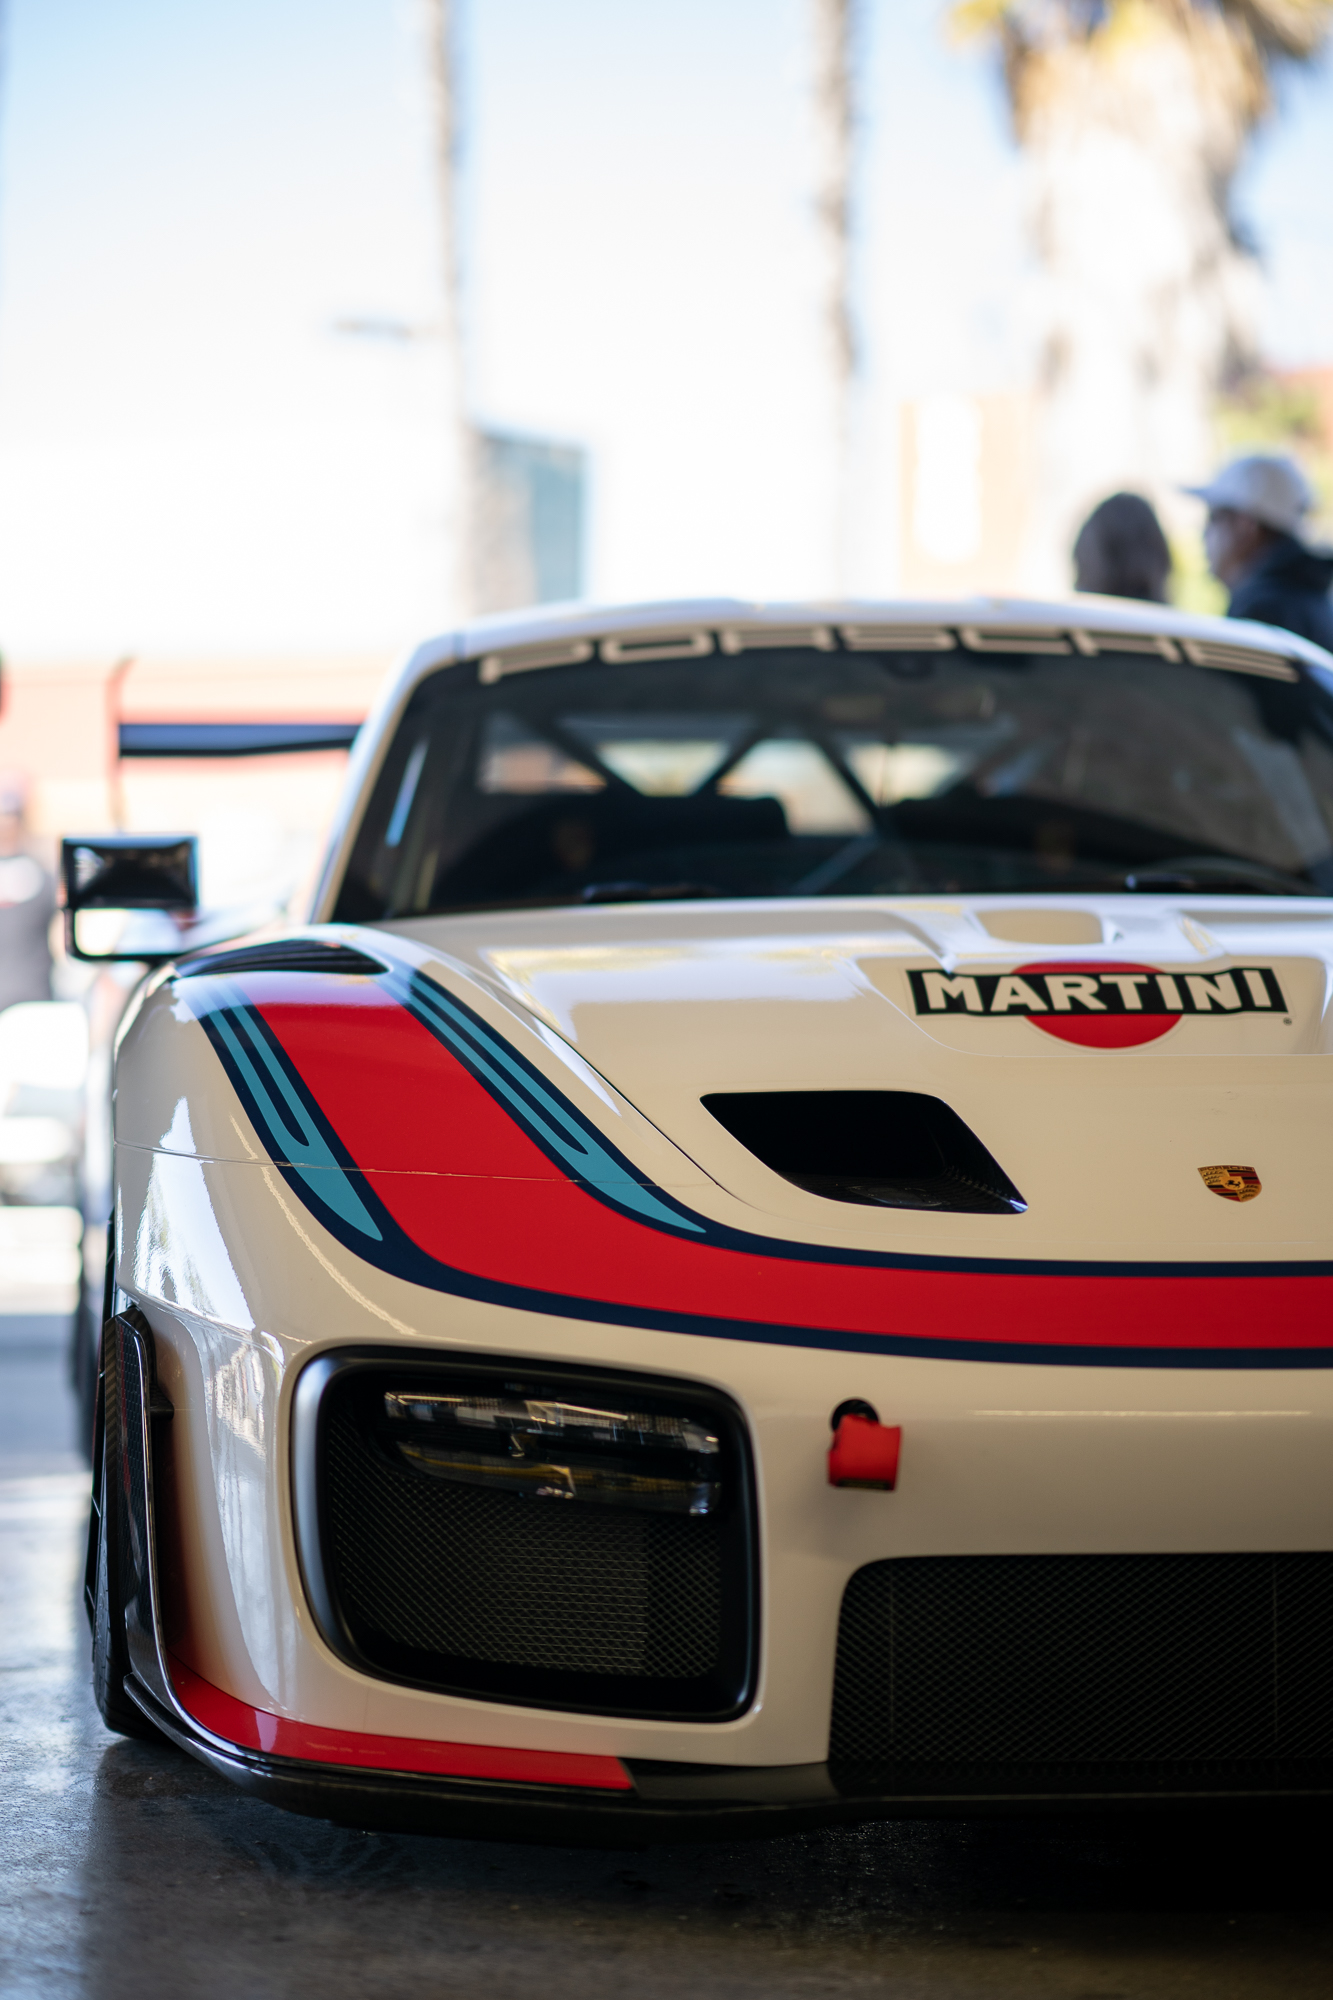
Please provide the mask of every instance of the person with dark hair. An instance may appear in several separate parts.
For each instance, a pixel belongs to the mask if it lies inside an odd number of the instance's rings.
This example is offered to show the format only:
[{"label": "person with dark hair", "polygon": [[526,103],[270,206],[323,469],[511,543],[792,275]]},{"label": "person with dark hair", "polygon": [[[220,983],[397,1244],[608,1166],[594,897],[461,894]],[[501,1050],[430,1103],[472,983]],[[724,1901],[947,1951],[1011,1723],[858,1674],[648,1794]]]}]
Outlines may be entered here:
[{"label": "person with dark hair", "polygon": [[1165,603],[1171,564],[1170,550],[1154,509],[1143,497],[1129,492],[1119,492],[1102,501],[1085,520],[1074,544],[1075,590]]},{"label": "person with dark hair", "polygon": [[1286,629],[1333,651],[1333,554],[1308,546],[1303,531],[1314,497],[1301,469],[1287,456],[1256,454],[1230,462],[1206,487],[1184,489],[1208,505],[1205,548],[1212,572],[1230,591],[1229,616],[1255,620]]}]

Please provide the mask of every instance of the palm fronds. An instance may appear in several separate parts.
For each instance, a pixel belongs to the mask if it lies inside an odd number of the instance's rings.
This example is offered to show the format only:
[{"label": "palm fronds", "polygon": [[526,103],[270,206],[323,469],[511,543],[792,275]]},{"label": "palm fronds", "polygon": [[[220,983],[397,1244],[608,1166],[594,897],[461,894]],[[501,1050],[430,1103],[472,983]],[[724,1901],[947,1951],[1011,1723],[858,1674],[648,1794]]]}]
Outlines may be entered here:
[{"label": "palm fronds", "polygon": [[991,39],[999,45],[1015,122],[1021,136],[1050,79],[1051,67],[1071,58],[1112,63],[1134,44],[1157,34],[1186,47],[1242,132],[1255,124],[1270,107],[1270,73],[1275,63],[1307,60],[1316,53],[1333,27],[1333,0],[958,0],[949,13],[949,26],[958,40]]}]

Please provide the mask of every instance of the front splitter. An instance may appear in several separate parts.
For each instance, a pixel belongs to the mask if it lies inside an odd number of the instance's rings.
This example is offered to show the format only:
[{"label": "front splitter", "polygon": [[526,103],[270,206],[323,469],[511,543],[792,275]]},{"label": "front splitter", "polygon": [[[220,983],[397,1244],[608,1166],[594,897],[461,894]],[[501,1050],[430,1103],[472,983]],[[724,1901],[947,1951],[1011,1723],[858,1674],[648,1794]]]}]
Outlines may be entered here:
[{"label": "front splitter", "polygon": [[881,1819],[1230,1807],[1292,1806],[1333,1799],[1333,1760],[1164,1765],[949,1765],[733,1767],[625,1760],[634,1790],[600,1793],[573,1787],[475,1781],[314,1763],[226,1745],[187,1727],[132,1674],[125,1691],[163,1735],[248,1794],[298,1813],[365,1830],[608,1848],[777,1836],[825,1826]]}]

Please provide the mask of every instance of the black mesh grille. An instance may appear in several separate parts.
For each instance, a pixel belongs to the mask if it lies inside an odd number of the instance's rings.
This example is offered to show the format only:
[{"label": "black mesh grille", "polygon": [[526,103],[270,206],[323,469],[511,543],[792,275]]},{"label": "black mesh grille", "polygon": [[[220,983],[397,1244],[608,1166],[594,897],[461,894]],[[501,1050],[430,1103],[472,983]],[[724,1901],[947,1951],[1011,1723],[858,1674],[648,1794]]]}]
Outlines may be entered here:
[{"label": "black mesh grille", "polygon": [[748,1688],[752,1642],[748,1467],[733,1421],[721,1429],[726,1443],[722,1506],[704,1516],[539,1499],[431,1477],[396,1458],[376,1431],[386,1385],[421,1387],[421,1364],[408,1376],[376,1369],[351,1373],[327,1391],[320,1435],[324,1570],[345,1636],[358,1663],[397,1679],[475,1695],[621,1713],[719,1715],[737,1712]]},{"label": "black mesh grille", "polygon": [[513,1495],[433,1481],[397,1468],[366,1449],[347,1414],[338,1415],[329,1432],[330,1517],[340,1583],[347,1613],[403,1648],[579,1674],[698,1677],[715,1668],[719,1638],[722,1530],[716,1520],[536,1502]]},{"label": "black mesh grille", "polygon": [[830,1756],[833,1762],[1170,1762],[1333,1757],[1333,1554],[1313,1553],[899,1559],[870,1565],[854,1575],[844,1596],[839,1635]]}]

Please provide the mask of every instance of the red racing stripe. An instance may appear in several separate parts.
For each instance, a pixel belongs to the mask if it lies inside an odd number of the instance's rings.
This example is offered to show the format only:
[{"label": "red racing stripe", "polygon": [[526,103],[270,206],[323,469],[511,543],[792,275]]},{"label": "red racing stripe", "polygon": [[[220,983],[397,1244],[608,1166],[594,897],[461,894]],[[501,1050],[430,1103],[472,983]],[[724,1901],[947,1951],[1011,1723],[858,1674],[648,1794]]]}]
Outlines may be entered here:
[{"label": "red racing stripe", "polygon": [[405,1234],[432,1258],[487,1280],[599,1303],[743,1322],[928,1340],[1123,1349],[1325,1349],[1333,1338],[1333,1276],[1125,1275],[878,1268],[785,1257],[691,1241],[616,1212],[558,1169],[450,1052],[390,997],[377,993],[373,1031],[364,1006],[265,1004],[259,1009],[352,1157]]}]

